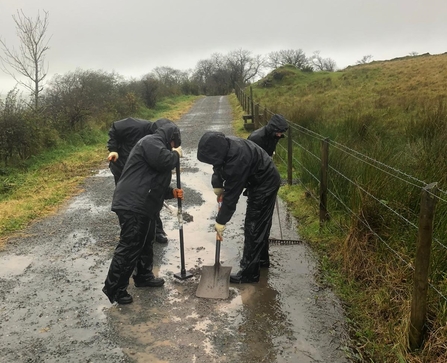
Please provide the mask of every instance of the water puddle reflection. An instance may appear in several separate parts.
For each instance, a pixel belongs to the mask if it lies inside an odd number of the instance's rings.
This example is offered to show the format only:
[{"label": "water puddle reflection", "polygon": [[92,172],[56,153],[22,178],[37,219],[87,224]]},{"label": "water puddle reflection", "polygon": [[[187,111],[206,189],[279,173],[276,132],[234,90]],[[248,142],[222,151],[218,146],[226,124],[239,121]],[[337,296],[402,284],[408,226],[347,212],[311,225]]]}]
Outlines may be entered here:
[{"label": "water puddle reflection", "polygon": [[84,195],[77,196],[70,204],[67,209],[67,212],[74,212],[78,213],[81,211],[87,211],[92,214],[99,215],[104,213],[110,211],[110,205],[106,205],[98,206],[92,201],[88,195],[82,194]]},{"label": "water puddle reflection", "polygon": [[6,255],[1,257],[0,258],[0,267],[1,265],[0,274],[0,278],[6,278],[22,274],[26,269],[33,261],[33,257],[29,256],[19,255]]}]

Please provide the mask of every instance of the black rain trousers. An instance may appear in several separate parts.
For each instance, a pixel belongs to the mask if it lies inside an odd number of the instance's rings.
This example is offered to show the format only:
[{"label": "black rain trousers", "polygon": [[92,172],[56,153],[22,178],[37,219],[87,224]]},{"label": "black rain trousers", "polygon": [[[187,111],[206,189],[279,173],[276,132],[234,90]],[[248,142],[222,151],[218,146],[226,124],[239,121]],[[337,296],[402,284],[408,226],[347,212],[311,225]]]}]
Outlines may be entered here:
[{"label": "black rain trousers", "polygon": [[153,244],[155,237],[156,222],[155,219],[141,214],[123,210],[117,210],[116,213],[118,217],[121,228],[120,239],[113,256],[105,283],[105,293],[112,304],[119,293],[126,290],[129,284],[129,280],[134,272],[133,280],[140,281],[144,281],[154,277],[152,270],[153,266]]},{"label": "black rain trousers", "polygon": [[[122,167],[119,167],[114,164],[116,163],[110,162],[109,167],[114,177],[115,185],[116,186],[122,173]],[[156,235],[165,235],[164,229],[163,228],[163,224],[160,217],[160,213],[161,212],[157,213],[156,224]]]},{"label": "black rain trousers", "polygon": [[260,272],[260,260],[269,261],[269,243],[268,241],[272,224],[272,220],[278,188],[272,193],[267,195],[254,192],[249,189],[247,191],[247,204],[244,227],[244,244],[243,255],[240,264],[241,270],[239,271],[241,275],[255,281],[259,280]]}]

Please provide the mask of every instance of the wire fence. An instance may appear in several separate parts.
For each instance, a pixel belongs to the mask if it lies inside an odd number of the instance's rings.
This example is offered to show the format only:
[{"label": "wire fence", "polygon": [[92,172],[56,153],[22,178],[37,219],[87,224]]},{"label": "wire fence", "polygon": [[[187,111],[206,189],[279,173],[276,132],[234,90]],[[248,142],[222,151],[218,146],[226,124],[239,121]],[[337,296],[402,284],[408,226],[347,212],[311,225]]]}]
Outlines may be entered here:
[{"label": "wire fence", "polygon": [[[320,217],[325,216],[329,218],[336,216],[339,224],[348,234],[355,230],[360,231],[357,236],[368,236],[366,243],[380,255],[385,257],[386,264],[392,259],[398,262],[409,279],[414,281],[411,322],[410,345],[415,346],[420,345],[427,306],[419,301],[447,304],[447,248],[446,233],[447,201],[446,192],[437,188],[437,183],[427,183],[419,179],[315,132],[299,125],[288,119],[289,127],[287,138],[280,141],[276,149],[275,160],[278,167],[287,170],[288,184],[300,184],[315,201],[320,209]],[[244,118],[246,130],[256,129],[265,125],[274,113],[254,103],[251,88],[249,96],[242,88],[237,87],[235,92],[243,109],[249,116]],[[424,293],[424,287],[418,291],[421,277],[423,284],[430,287],[430,294]],[[436,217],[433,215],[436,205]]]}]

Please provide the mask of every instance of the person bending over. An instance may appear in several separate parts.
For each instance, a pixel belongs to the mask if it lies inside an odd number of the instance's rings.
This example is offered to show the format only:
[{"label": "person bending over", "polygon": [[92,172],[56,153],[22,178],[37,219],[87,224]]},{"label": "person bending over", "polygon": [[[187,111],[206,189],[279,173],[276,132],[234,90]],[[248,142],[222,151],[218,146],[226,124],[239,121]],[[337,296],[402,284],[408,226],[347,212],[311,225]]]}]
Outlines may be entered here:
[{"label": "person bending over", "polygon": [[[109,152],[108,158],[109,162],[109,167],[114,177],[115,185],[117,184],[131,150],[137,142],[143,137],[154,133],[157,127],[157,123],[146,120],[129,117],[128,118],[116,121],[112,125],[109,131],[109,139],[107,145]],[[162,222],[160,216],[157,217],[156,236],[156,242],[163,244],[167,243],[168,239],[166,234],[164,231]]]},{"label": "person bending over", "polygon": [[162,286],[165,281],[161,278],[156,278],[152,272],[153,264],[153,247],[156,219],[165,199],[179,198],[183,199],[183,190],[170,187],[172,172],[182,155],[180,131],[176,124],[169,120],[165,120],[160,123],[155,133],[144,137],[138,141],[131,151],[113,195],[112,210],[117,214],[121,228],[119,242],[115,250],[104,285],[103,291],[111,303],[128,304],[133,301],[132,297],[127,291],[129,280],[132,275],[136,287],[155,287]]},{"label": "person bending over", "polygon": [[276,196],[281,183],[279,173],[270,156],[259,146],[248,140],[231,136],[226,136],[220,132],[206,132],[199,141],[197,155],[198,161],[213,165],[213,171],[211,183],[218,200],[222,197],[222,204],[216,218],[215,229],[222,238],[226,223],[233,217],[237,203],[242,192],[246,187],[247,195],[247,202],[244,226],[244,245],[242,258],[240,262],[240,270],[235,274],[230,275],[230,283],[245,283],[258,282],[260,275],[261,259],[264,263],[269,264],[268,244]]}]

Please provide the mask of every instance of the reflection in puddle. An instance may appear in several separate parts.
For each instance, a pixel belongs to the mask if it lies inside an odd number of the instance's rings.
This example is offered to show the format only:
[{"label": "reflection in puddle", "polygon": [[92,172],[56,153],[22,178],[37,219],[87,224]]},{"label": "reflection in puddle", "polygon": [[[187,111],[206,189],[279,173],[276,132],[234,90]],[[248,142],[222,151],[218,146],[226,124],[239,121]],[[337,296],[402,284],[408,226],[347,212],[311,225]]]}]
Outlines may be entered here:
[{"label": "reflection in puddle", "polygon": [[170,304],[170,305],[174,305],[176,303],[181,303],[185,298],[185,288],[180,284],[174,284],[172,288],[168,290],[168,294],[166,300],[166,302]]},{"label": "reflection in puddle", "polygon": [[0,263],[1,267],[0,272],[0,277],[4,278],[18,275],[22,274],[25,270],[31,263],[34,259],[30,256],[16,255],[7,255],[0,258]]},{"label": "reflection in puddle", "polygon": [[[230,285],[230,299],[220,301],[198,299],[195,294],[199,279],[197,275],[203,266],[214,265],[216,243],[214,226],[217,210],[216,198],[210,184],[212,166],[196,161],[194,148],[189,149],[184,144],[184,158],[182,162],[182,185],[185,195],[182,210],[193,216],[193,221],[183,224],[181,232],[184,240],[184,262],[187,271],[194,272],[194,277],[185,281],[176,281],[172,274],[180,272],[179,227],[176,216],[164,208],[161,213],[164,228],[169,238],[169,244],[155,247],[158,258],[155,265],[161,267],[157,276],[166,277],[166,283],[163,289],[139,293],[142,301],[136,296],[133,306],[123,309],[124,314],[113,314],[118,326],[126,323],[126,329],[120,329],[124,341],[130,340],[136,344],[132,357],[138,362],[159,362],[158,357],[169,357],[171,361],[206,362],[256,362],[273,363],[298,362],[303,363],[322,361],[312,345],[315,341],[309,321],[312,317],[307,303],[313,296],[308,282],[312,264],[307,263],[304,246],[271,246],[270,251],[272,266],[269,270],[262,269],[260,282],[256,284]],[[232,267],[233,273],[238,270],[243,247],[246,198],[241,196],[234,215],[228,224],[224,240],[221,245],[221,263]],[[285,204],[279,199],[273,218],[271,237],[298,240],[296,224],[287,212]],[[193,126],[198,113],[182,118],[182,132]],[[206,129],[226,132],[228,125],[227,121],[220,123],[218,119]],[[157,339],[161,342],[170,342],[174,345],[165,350],[159,345]],[[150,304],[163,306],[157,311],[149,311]],[[174,200],[167,200],[174,210],[178,207]],[[222,111],[219,106],[215,115]],[[144,310],[138,312],[140,305]],[[134,319],[137,315],[141,320]]]},{"label": "reflection in puddle", "polygon": [[202,343],[205,352],[210,355],[214,354],[213,350],[213,346],[207,333],[209,329],[207,328],[212,324],[211,320],[207,319],[201,319],[203,320],[198,320],[193,329],[202,332],[205,336],[206,337]]},{"label": "reflection in puddle", "polygon": [[[282,349],[291,348],[297,332],[291,327],[289,315],[281,304],[281,295],[276,288],[276,276],[263,269],[260,282],[256,284],[230,285],[230,300],[216,302],[212,305],[216,319],[202,315],[199,304],[198,309],[184,317],[176,316],[181,312],[175,308],[179,304],[188,304],[188,291],[181,283],[170,285],[167,302],[174,308],[171,312],[171,322],[191,323],[193,331],[203,333],[200,344],[205,353],[211,357],[215,357],[219,348],[213,340],[213,331],[219,324],[217,319],[225,319],[225,325],[220,327],[222,335],[224,331],[227,339],[243,345],[247,355],[242,357],[242,361],[256,361],[273,362]],[[204,164],[196,164],[197,173],[184,171],[182,178],[187,181],[184,195],[188,194],[187,185],[194,185],[195,190],[201,190],[201,197],[206,203],[189,207],[186,202],[183,209],[194,215],[194,221],[183,225],[186,269],[197,268],[214,264],[215,250],[215,235],[213,228],[218,205],[209,201],[215,201],[215,196],[209,185],[210,168]],[[245,214],[246,200],[241,196],[234,215],[228,226],[228,234],[221,246],[221,262],[237,271],[243,244],[243,223]],[[164,226],[170,240],[169,245],[163,248],[160,271],[163,276],[180,267],[178,236],[178,225],[174,219],[166,212],[163,219]],[[296,231],[286,217],[286,207],[279,201],[280,210],[275,212],[272,229],[273,235],[284,235],[284,238],[296,239]],[[301,273],[299,264],[295,263],[291,273]],[[303,263],[303,273],[309,273]],[[280,217],[284,224],[282,229],[279,223]]]},{"label": "reflection in puddle", "polygon": [[68,212],[78,212],[84,210],[88,210],[88,212],[94,214],[98,215],[105,212],[110,211],[110,205],[106,205],[98,206],[93,203],[88,195],[83,195],[75,198],[70,204],[67,209]]},{"label": "reflection in puddle", "polygon": [[93,176],[96,177],[105,177],[110,178],[111,175],[112,177],[112,174],[109,168],[105,168],[107,169],[100,169],[98,173]]}]

